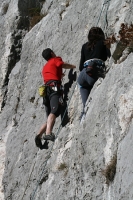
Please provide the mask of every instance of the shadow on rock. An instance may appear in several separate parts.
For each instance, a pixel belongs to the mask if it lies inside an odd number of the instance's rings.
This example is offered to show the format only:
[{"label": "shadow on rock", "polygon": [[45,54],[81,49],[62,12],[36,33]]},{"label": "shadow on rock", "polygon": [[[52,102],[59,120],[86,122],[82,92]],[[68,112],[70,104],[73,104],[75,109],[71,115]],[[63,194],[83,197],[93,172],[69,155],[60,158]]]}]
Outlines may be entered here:
[{"label": "shadow on rock", "polygon": [[68,82],[64,84],[64,105],[62,107],[61,116],[62,124],[63,128],[69,121],[67,102],[69,100],[68,96],[70,89],[71,88],[74,81],[76,81],[76,79],[77,75],[75,71],[73,74],[73,70],[72,68],[69,72],[68,77],[69,81]]}]

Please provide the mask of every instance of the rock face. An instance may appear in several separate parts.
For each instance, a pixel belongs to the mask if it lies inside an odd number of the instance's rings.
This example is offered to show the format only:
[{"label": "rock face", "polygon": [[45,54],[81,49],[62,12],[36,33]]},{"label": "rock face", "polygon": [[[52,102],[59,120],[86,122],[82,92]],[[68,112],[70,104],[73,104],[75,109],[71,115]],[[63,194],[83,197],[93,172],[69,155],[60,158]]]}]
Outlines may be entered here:
[{"label": "rock face", "polygon": [[[113,57],[107,63],[109,70],[106,75],[105,79],[97,81],[92,90],[86,106],[86,117],[80,124],[79,117],[82,107],[78,86],[76,82],[76,76],[79,72],[78,67],[80,56],[81,45],[86,42],[89,29],[93,26],[100,26],[109,35],[113,33],[118,34],[121,23],[126,23],[130,24],[133,21],[132,0],[124,1],[119,0],[103,2],[104,1],[68,0],[22,1],[17,0],[5,1],[0,0],[0,44],[1,48],[0,55],[1,64],[0,71],[0,103],[1,107],[0,122],[0,200],[27,200],[31,199],[42,200],[106,200],[133,200],[133,178],[132,167],[133,163],[132,150],[133,137],[132,133],[133,127],[133,80],[132,76],[133,72],[133,57],[132,50],[128,51],[125,48],[121,49],[119,43],[111,46],[111,50]],[[54,127],[54,131],[57,137],[54,143],[49,143],[49,150],[38,150],[34,143],[35,136],[42,123],[46,120],[44,108],[42,106],[42,100],[38,94],[38,86],[43,83],[41,75],[41,69],[45,62],[41,55],[42,50],[47,47],[51,48],[67,62],[77,65],[77,70],[66,72],[66,77],[63,82],[65,86],[67,102],[68,106],[65,112],[70,120],[68,121],[66,115],[62,127],[60,117],[58,118]],[[118,162],[111,165],[113,156]],[[36,23],[36,18],[39,22],[33,27],[33,22]],[[41,10],[41,15],[39,19],[38,10]],[[128,53],[123,58],[123,51]]]}]

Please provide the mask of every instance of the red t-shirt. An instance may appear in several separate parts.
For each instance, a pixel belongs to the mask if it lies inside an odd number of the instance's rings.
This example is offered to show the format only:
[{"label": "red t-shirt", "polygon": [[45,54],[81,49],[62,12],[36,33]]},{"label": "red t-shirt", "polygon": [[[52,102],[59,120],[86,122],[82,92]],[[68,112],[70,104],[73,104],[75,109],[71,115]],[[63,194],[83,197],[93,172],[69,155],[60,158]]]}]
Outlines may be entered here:
[{"label": "red t-shirt", "polygon": [[52,58],[49,60],[48,61],[44,66],[42,70],[42,74],[44,82],[45,83],[46,83],[51,80],[56,80],[61,81],[62,73],[62,65],[65,63],[63,62],[61,57],[55,57],[53,58]]}]

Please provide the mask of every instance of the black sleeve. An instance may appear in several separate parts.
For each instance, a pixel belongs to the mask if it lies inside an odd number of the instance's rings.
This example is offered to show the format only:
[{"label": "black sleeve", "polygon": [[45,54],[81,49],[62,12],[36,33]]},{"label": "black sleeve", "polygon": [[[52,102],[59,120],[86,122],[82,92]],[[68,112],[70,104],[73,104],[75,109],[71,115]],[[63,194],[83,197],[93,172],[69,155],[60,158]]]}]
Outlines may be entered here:
[{"label": "black sleeve", "polygon": [[110,49],[106,48],[107,56],[108,57],[109,57],[110,59],[111,55]]},{"label": "black sleeve", "polygon": [[104,61],[108,60],[107,59],[107,55],[106,46],[104,45],[104,41],[101,40],[97,42],[94,49],[94,53],[92,54],[94,54],[94,58],[98,58],[103,60]]},{"label": "black sleeve", "polygon": [[81,51],[81,56],[80,61],[79,70],[82,71],[83,67],[84,69],[83,65],[85,61],[84,51],[83,50],[84,46],[83,44]]},{"label": "black sleeve", "polygon": [[112,56],[111,55],[111,52],[110,51],[106,46],[104,43],[104,41],[100,40],[102,41],[98,41],[94,49],[94,54],[95,56],[94,57],[101,59],[104,61],[106,61],[108,57]]}]

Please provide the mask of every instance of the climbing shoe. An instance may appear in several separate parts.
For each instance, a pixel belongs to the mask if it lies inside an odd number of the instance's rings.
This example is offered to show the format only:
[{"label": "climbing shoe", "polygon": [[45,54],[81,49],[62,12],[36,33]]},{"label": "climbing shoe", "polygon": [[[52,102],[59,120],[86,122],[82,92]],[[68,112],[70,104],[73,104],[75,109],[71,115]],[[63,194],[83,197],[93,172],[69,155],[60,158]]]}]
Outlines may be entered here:
[{"label": "climbing shoe", "polygon": [[49,140],[54,141],[55,140],[55,136],[52,132],[52,134],[46,135],[42,138],[45,140]]},{"label": "climbing shoe", "polygon": [[42,148],[42,144],[41,139],[38,134],[37,136],[36,134],[35,141],[36,146],[40,148],[41,150]]},{"label": "climbing shoe", "polygon": [[48,149],[48,141],[45,141],[41,148],[41,150],[44,149]]}]

